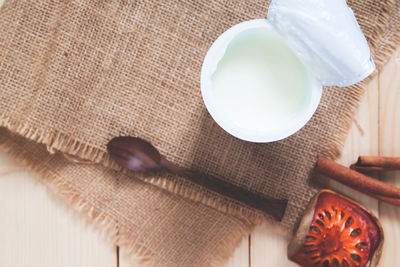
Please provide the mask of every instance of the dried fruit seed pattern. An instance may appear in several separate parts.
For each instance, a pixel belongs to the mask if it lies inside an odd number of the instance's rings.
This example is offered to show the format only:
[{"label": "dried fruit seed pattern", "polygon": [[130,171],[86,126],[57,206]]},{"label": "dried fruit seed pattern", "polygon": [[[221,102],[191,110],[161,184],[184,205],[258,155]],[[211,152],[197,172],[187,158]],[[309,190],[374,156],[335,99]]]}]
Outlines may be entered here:
[{"label": "dried fruit seed pattern", "polygon": [[327,192],[323,192],[319,196],[310,228],[302,248],[291,259],[305,267],[313,266],[330,267],[362,267],[366,265],[376,250],[380,240],[381,236],[379,228],[367,211],[337,194]]}]

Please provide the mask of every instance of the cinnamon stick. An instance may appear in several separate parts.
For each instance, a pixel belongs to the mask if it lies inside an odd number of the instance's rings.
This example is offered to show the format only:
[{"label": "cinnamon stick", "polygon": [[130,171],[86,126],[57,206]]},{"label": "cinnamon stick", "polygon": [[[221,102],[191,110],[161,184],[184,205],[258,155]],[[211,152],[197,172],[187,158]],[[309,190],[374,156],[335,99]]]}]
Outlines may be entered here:
[{"label": "cinnamon stick", "polygon": [[400,189],[393,186],[372,178],[356,171],[346,167],[324,157],[319,156],[315,169],[316,172],[323,174],[341,183],[351,187],[354,189],[367,194],[372,195],[379,197],[400,199]]},{"label": "cinnamon stick", "polygon": [[360,156],[355,164],[351,165],[351,168],[355,170],[363,172],[378,171],[387,171],[400,170],[400,157],[395,157],[373,156]]}]

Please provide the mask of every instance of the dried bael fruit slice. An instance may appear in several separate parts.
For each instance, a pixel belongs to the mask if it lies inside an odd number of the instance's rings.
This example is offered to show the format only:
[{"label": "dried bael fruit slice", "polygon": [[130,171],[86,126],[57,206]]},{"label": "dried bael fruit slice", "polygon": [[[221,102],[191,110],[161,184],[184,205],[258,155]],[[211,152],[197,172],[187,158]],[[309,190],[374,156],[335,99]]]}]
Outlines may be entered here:
[{"label": "dried bael fruit slice", "polygon": [[304,267],[318,266],[325,267],[372,267],[377,266],[381,253],[384,239],[382,227],[376,217],[364,207],[353,201],[330,190],[322,190],[312,199],[301,221],[298,229],[288,248],[288,258]]}]

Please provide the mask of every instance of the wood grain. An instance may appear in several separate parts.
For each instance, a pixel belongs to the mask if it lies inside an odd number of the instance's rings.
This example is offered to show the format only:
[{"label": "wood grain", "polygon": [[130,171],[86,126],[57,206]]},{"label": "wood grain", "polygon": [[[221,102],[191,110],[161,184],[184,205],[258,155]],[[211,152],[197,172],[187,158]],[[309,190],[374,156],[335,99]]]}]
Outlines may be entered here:
[{"label": "wood grain", "polygon": [[[89,266],[104,267],[137,267],[141,265],[123,255],[123,250],[118,255],[115,247],[108,245],[98,233],[64,203],[51,193],[30,174],[0,150],[0,266],[5,267],[61,267],[65,266],[84,267]],[[370,84],[348,136],[339,162],[348,165],[353,162],[359,154],[372,155],[400,156],[400,50]],[[267,266],[292,267],[297,265],[288,261],[286,255],[287,238],[276,233],[270,228],[257,227],[249,238],[244,239],[231,258],[224,267],[256,267]],[[351,189],[332,181],[325,181],[328,186],[361,202],[379,216],[384,228],[386,239],[380,267],[400,266],[400,256],[398,252],[400,244],[400,208],[378,202]],[[400,171],[383,175],[382,179],[400,187]],[[0,8],[4,1],[0,0]]]},{"label": "wood grain", "polygon": [[[0,153],[0,210],[4,219],[0,221],[0,229],[0,240],[8,240],[0,246],[0,266],[117,266],[117,254],[115,248],[110,247],[77,215],[71,215],[70,208],[66,207],[16,163],[3,153]],[[400,60],[395,57],[388,64],[376,79],[372,81],[362,101],[357,115],[345,143],[340,162],[347,165],[355,161],[359,154],[368,155],[377,155],[400,156],[400,117]],[[286,257],[287,238],[278,234],[271,229],[258,227],[251,235],[250,242],[246,237],[225,266],[229,267],[244,266],[274,266],[291,267],[296,265],[288,261]],[[380,266],[400,266],[400,256],[397,252],[400,240],[400,209],[387,204],[380,204],[378,210],[378,202],[353,190],[334,182],[330,181],[328,186],[359,201],[379,215],[383,225],[386,237],[386,243],[382,261]],[[119,267],[133,267],[140,266],[134,260],[120,256]],[[383,179],[400,186],[400,173],[388,173]]]},{"label": "wood grain", "polygon": [[[387,156],[400,156],[400,48],[380,73],[379,86],[380,91],[379,104],[379,116],[380,120],[379,135],[379,154]],[[385,203],[380,203],[379,209],[380,215],[380,219],[384,229],[386,238],[385,241],[383,257],[380,265],[381,267],[392,266],[400,266],[400,254],[398,253],[400,245],[400,207],[396,207]],[[400,171],[383,174],[381,178],[384,181],[400,187]]]},{"label": "wood grain", "polygon": [[[249,267],[249,236],[248,236],[244,238],[243,239],[240,244],[235,250],[232,256],[222,267]],[[123,250],[121,250],[120,256],[119,267],[137,267],[142,266],[136,262],[131,258],[126,255],[125,255]]]},{"label": "wood grain", "polygon": [[[369,84],[363,97],[360,106],[345,142],[341,157],[337,161],[346,166],[348,166],[356,161],[359,155],[377,155],[378,151],[378,127],[379,123],[378,112],[379,87],[378,86],[378,77],[376,76]],[[329,181],[329,186],[339,192],[352,198],[361,203],[369,209],[373,211],[375,215],[379,216],[378,207],[378,201],[370,197],[356,191],[348,187],[333,181]]]},{"label": "wood grain", "polygon": [[33,176],[8,157],[3,150],[0,150],[0,251],[0,267],[7,267],[68,267],[72,266],[76,267],[85,266],[111,267],[116,266],[116,259],[115,248],[104,240],[99,233],[86,223],[82,217],[59,198],[51,192]]},{"label": "wood grain", "polygon": [[[51,193],[30,174],[8,157],[5,153],[1,151],[0,156],[0,233],[0,239],[8,242],[0,242],[0,265],[5,267],[34,266],[117,266],[117,256],[116,249],[108,245],[82,218]],[[387,65],[377,78],[372,81],[363,99],[359,110],[345,143],[340,162],[347,165],[355,161],[358,155],[375,155],[400,156],[400,77],[400,57],[400,51]],[[259,227],[251,234],[250,242],[246,237],[225,266],[230,267],[271,266],[289,267],[297,266],[286,259],[287,239],[268,228]],[[386,239],[381,266],[400,266],[400,256],[397,252],[400,244],[400,209],[387,204],[381,203],[337,183],[330,181],[328,186],[361,202],[379,216],[384,228]],[[382,179],[400,186],[400,172],[386,174]],[[140,265],[133,260],[120,256],[119,267],[135,267]]]},{"label": "wood grain", "polygon": [[293,267],[297,265],[287,259],[286,251],[288,241],[286,237],[278,233],[271,228],[263,227],[257,227],[251,235],[251,246],[250,257],[251,267],[279,266],[280,267]]},{"label": "wood grain", "polygon": [[[355,161],[360,153],[364,155],[376,155],[378,152],[378,116],[377,112],[378,108],[378,78],[374,78],[369,85],[360,105],[358,112],[351,127],[349,134],[346,139],[342,154],[338,160],[341,164],[348,165]],[[286,238],[275,233],[269,229],[258,228],[251,236],[251,267],[272,266],[289,267],[297,265],[287,260],[286,252],[287,240]],[[322,177],[318,177],[322,185],[342,193],[362,203],[378,216],[378,201],[373,199],[334,181],[329,180]]]}]

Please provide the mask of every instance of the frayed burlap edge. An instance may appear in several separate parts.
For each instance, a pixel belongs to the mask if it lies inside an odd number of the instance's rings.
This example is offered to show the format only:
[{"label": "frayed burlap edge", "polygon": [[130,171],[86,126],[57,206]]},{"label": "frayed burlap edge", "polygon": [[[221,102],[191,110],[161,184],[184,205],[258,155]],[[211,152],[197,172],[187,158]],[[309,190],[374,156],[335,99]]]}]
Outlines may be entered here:
[{"label": "frayed burlap edge", "polygon": [[[170,176],[156,177],[137,176],[139,179],[194,201],[196,201],[220,211],[237,217],[250,223],[263,224],[275,224],[278,231],[285,233],[284,227],[276,224],[270,216],[251,208],[233,200],[228,200],[211,191],[205,190],[199,186],[177,177]],[[118,170],[121,170],[116,164],[111,161],[104,149],[80,142],[69,135],[52,130],[40,131],[31,127],[26,123],[21,123],[3,115],[0,118],[0,127],[6,127],[11,131],[33,141],[46,145],[47,149],[50,153],[54,153],[58,151],[74,157],[80,160],[96,163]],[[333,159],[339,156],[344,145],[345,138],[351,126],[355,114],[357,110],[366,85],[377,73],[375,73],[362,82],[351,87],[353,92],[352,97],[349,101],[349,107],[342,118],[340,125],[332,135],[331,143],[326,145],[323,155]],[[375,59],[377,67],[379,70],[393,53],[400,42],[400,32],[398,29],[382,43],[374,44],[376,56]],[[387,20],[381,20],[378,26],[379,31],[383,32],[384,28],[388,26],[382,22],[390,23],[390,18]],[[392,5],[393,5],[392,1],[388,1]]]},{"label": "frayed burlap edge", "polygon": [[[133,245],[132,240],[136,240],[137,236],[131,236],[126,234],[122,235],[118,235],[118,223],[100,210],[95,208],[90,202],[85,199],[81,198],[80,194],[76,190],[72,190],[68,183],[58,182],[47,182],[51,175],[47,174],[40,170],[37,165],[33,164],[26,158],[20,154],[11,140],[7,140],[0,142],[0,146],[13,158],[26,167],[26,169],[45,179],[37,179],[40,183],[44,183],[55,195],[60,196],[77,211],[83,214],[86,221],[93,225],[100,235],[107,241],[123,249],[123,254],[138,262],[147,266],[152,266],[152,252],[145,247],[147,246]],[[227,261],[232,254],[233,250],[238,247],[243,238],[247,236],[254,228],[255,224],[243,221],[242,227],[236,228],[223,240],[221,240],[221,247],[222,251],[218,254],[208,255],[210,266],[220,266]]]},{"label": "frayed burlap edge", "polygon": [[[236,217],[248,223],[255,224],[273,225],[279,233],[284,234],[286,229],[275,221],[271,216],[239,202],[233,199],[227,199],[214,192],[192,183],[180,177],[167,174],[160,176],[149,177],[145,175],[136,174],[135,177],[143,181],[164,189],[178,195],[211,207],[219,211]],[[88,162],[101,164],[112,169],[126,173],[127,171],[119,166],[110,159],[107,153],[100,149],[82,143],[65,134],[48,131],[38,131],[29,126],[10,119],[0,116],[0,127],[4,127],[15,133],[38,143],[46,145],[48,151],[51,155],[57,152],[62,152],[67,159],[78,164],[80,163],[87,164]]]},{"label": "frayed burlap edge", "polygon": [[[251,208],[242,205],[241,203],[226,199],[213,192],[202,189],[200,187],[180,178],[171,176],[149,178],[137,176],[139,179],[189,199],[203,204],[237,217],[249,223],[262,224],[267,223],[276,225],[277,231],[284,233],[283,227],[275,223],[273,219],[265,214]],[[67,155],[71,155],[79,162],[83,160],[101,164],[107,167],[119,170],[119,167],[113,163],[103,149],[92,145],[85,144],[71,137],[70,135],[51,130],[40,131],[31,127],[26,123],[21,123],[3,115],[0,115],[0,127],[6,127],[12,132],[20,135],[35,142],[46,145],[48,151],[52,154],[58,151]],[[344,145],[345,138],[351,126],[352,120],[357,110],[366,85],[377,73],[376,72],[363,82],[351,87],[353,92],[352,97],[349,101],[349,107],[339,124],[342,125],[332,134],[331,143],[327,145],[323,154],[330,158],[335,158],[339,156]],[[379,70],[392,54],[400,43],[400,31],[397,29],[392,31],[392,35],[388,37],[384,37],[382,42],[378,44],[371,40],[376,55],[375,61]],[[76,195],[72,196],[64,196],[63,193],[65,190],[64,185],[53,184],[49,186],[57,193],[65,197],[76,209],[85,214],[92,221],[97,225],[101,225],[105,232],[112,232],[106,218],[102,218],[101,214],[93,218],[89,217],[93,213],[83,199]],[[390,23],[390,12],[386,12],[384,17],[380,18],[377,28],[377,35],[382,34],[384,30]],[[130,249],[139,253],[132,253],[140,255],[139,259],[147,257],[145,252],[140,248]],[[396,5],[394,1],[387,1],[387,8]],[[23,161],[27,164],[30,163],[23,159],[17,159]],[[34,166],[27,166],[34,171]]]}]

